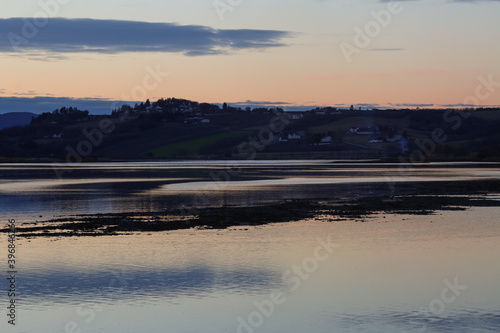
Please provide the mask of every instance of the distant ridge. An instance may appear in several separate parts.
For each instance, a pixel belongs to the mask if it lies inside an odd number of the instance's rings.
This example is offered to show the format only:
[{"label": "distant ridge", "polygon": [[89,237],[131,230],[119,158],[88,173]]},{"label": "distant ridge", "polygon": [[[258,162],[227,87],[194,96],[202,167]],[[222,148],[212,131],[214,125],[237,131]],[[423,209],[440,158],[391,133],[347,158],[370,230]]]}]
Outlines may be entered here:
[{"label": "distant ridge", "polygon": [[18,126],[24,126],[29,125],[32,119],[36,114],[29,112],[9,112],[11,113],[0,114],[0,130],[11,127]]},{"label": "distant ridge", "polygon": [[500,161],[500,108],[422,109],[361,110],[353,105],[349,108],[324,107],[298,112],[287,112],[278,107],[240,108],[223,103],[221,108],[219,104],[202,103],[173,97],[152,102],[148,100],[134,105],[125,104],[115,109],[109,115],[93,115],[87,110],[81,110],[76,107],[64,107],[38,115],[31,121],[33,113],[12,113],[1,115],[0,122],[3,127],[25,124],[29,126],[6,128],[0,131],[0,161],[47,159],[70,162],[125,160],[175,160],[198,159],[222,160],[237,159],[295,159],[372,160],[421,162],[428,161]]}]

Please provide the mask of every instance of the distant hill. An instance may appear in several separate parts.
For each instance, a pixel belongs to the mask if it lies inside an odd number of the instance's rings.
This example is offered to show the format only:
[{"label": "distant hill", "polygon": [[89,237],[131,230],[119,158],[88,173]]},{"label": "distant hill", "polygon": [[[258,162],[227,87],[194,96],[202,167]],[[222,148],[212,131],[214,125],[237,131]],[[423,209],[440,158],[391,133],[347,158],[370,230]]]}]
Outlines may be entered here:
[{"label": "distant hill", "polygon": [[[174,98],[162,99],[155,102],[147,101],[133,105],[123,105],[108,115],[98,115],[73,107],[67,107],[40,114],[26,127],[0,129],[0,160],[48,159],[69,162],[123,160],[221,159],[331,159],[335,160],[370,159],[417,162],[430,161],[500,161],[500,108],[438,109],[427,109],[361,110],[326,107],[298,112],[286,112],[278,108],[238,108],[225,104],[219,105]],[[9,117],[20,118],[22,113],[0,115],[2,127],[16,125]],[[29,123],[33,114],[27,113],[23,124]]]},{"label": "distant hill", "polygon": [[29,125],[33,117],[36,116],[34,113],[26,112],[10,112],[12,113],[0,114],[0,130],[11,127],[18,126],[22,126]]}]

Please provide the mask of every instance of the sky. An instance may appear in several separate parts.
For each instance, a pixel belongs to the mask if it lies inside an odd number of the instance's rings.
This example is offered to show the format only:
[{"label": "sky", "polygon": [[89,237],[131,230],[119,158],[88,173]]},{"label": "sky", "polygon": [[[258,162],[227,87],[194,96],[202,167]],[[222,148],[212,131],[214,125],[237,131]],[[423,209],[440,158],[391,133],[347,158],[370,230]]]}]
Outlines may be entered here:
[{"label": "sky", "polygon": [[173,97],[213,103],[227,103],[240,106],[277,105],[289,110],[316,106],[421,107],[500,106],[500,19],[500,0],[412,0],[391,2],[384,0],[69,0],[3,0],[0,4],[0,113],[15,111],[45,112],[64,106],[80,106],[94,113],[108,113],[122,101],[142,101]]}]

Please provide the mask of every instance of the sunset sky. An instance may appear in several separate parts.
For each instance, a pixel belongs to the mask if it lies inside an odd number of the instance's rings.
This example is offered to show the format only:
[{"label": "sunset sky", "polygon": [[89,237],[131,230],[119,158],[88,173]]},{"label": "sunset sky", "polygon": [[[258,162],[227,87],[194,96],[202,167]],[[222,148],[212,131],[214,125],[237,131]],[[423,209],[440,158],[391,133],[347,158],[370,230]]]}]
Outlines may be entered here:
[{"label": "sunset sky", "polygon": [[129,101],[174,97],[213,103],[227,102],[234,105],[279,105],[291,110],[308,106],[341,106],[354,104],[367,107],[396,106],[445,107],[465,104],[500,105],[500,0],[431,0],[391,2],[379,0],[102,0],[5,0],[0,3],[0,113],[25,110],[50,111],[57,107],[82,105],[94,113],[110,111],[114,100]]}]

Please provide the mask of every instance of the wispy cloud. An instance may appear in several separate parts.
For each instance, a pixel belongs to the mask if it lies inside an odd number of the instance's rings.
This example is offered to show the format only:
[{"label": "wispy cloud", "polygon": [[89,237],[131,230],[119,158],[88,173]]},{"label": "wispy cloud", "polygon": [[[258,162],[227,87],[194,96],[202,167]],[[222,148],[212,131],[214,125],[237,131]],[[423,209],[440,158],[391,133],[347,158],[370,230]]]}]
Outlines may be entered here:
[{"label": "wispy cloud", "polygon": [[343,73],[327,75],[329,74],[314,74],[304,76],[308,80],[330,81],[331,80],[366,80],[379,79],[402,78],[428,77],[429,78],[441,77],[456,78],[462,78],[465,76],[478,75],[479,73],[475,71],[456,71],[434,70],[429,70],[425,71],[415,71],[393,72],[377,72],[355,73]]},{"label": "wispy cloud", "polygon": [[9,19],[0,19],[0,52],[7,53],[18,51],[32,55],[47,53],[102,53],[109,54],[127,52],[165,52],[182,53],[188,56],[196,56],[228,53],[232,51],[247,49],[261,49],[287,46],[283,39],[294,36],[291,32],[271,30],[233,29],[215,29],[206,26],[190,25],[180,25],[172,23],[154,23],[131,21],[51,18],[45,26],[29,30],[30,34],[23,33],[23,27],[32,23],[32,19],[24,18],[11,18]]},{"label": "wispy cloud", "polygon": [[408,108],[421,107],[425,108],[425,107],[429,108],[436,107],[436,105],[431,103],[418,104],[414,103],[400,103],[398,104],[388,103],[389,106],[400,108]]},{"label": "wispy cloud", "polygon": [[288,105],[292,103],[286,102],[282,102],[264,101],[257,101],[247,100],[244,102],[239,102],[231,103],[231,105],[250,105],[248,104],[255,105],[269,106],[284,105]]},{"label": "wispy cloud", "polygon": [[29,90],[31,91],[23,92],[17,92],[12,94],[13,96],[26,97],[32,97],[41,95],[41,94],[33,90]]}]

